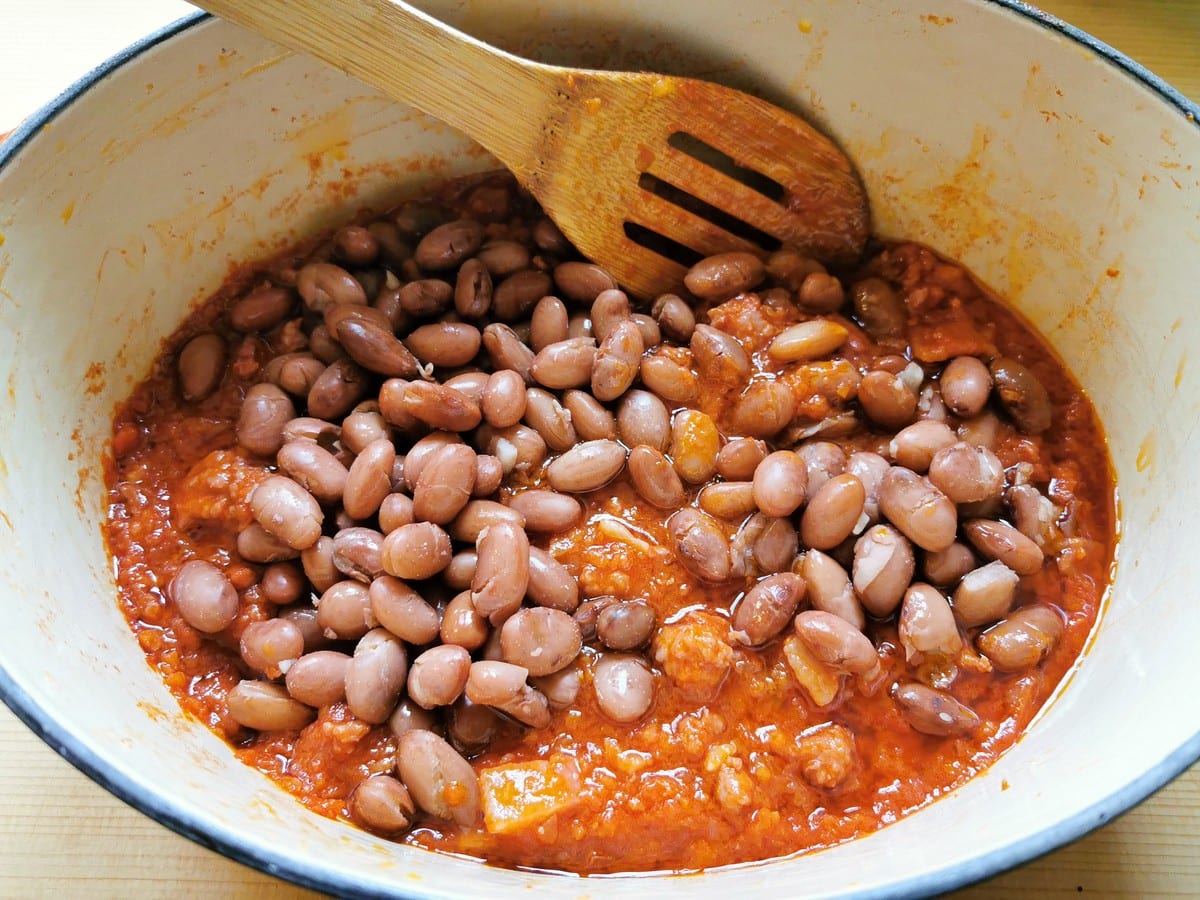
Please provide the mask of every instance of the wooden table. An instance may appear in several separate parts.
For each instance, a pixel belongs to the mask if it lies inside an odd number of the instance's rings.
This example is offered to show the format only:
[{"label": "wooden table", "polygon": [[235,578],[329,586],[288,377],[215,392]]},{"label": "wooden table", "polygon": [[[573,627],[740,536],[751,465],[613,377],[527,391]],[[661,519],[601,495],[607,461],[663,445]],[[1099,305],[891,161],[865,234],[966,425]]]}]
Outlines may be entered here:
[{"label": "wooden table", "polygon": [[[54,754],[0,706],[0,897],[26,898],[39,896],[144,897],[299,898],[317,896],[235,863],[179,837],[110,796]],[[1200,896],[1200,768],[1194,768],[1150,800],[1118,820],[1069,847],[956,895],[960,897],[1137,896]],[[1200,4],[1194,0],[1044,0],[1041,6],[1127,52],[1195,100],[1200,98]],[[179,3],[165,5],[164,0],[120,0],[109,4],[80,4],[74,12],[120,7],[126,17],[144,16],[147,31],[178,14]],[[80,62],[62,83],[51,82],[28,105],[50,96],[77,74],[123,44],[115,44]],[[94,54],[101,40],[76,18],[75,23]],[[10,3],[2,13],[10,27],[12,15],[35,15]],[[44,4],[28,4],[26,8],[49,20]],[[0,34],[0,58],[8,50]]]}]

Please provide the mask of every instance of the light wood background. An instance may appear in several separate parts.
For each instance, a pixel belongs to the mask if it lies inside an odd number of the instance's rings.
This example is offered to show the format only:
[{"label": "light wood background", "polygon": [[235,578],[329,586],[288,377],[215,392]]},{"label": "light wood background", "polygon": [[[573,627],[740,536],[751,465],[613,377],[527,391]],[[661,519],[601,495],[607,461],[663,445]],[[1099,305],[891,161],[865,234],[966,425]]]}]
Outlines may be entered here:
[{"label": "light wood background", "polygon": [[[0,706],[0,897],[215,897],[260,900],[317,896],[228,860],[174,834],[110,796],[54,754]],[[1200,768],[1194,768],[1146,803],[1073,845],[955,896],[965,898],[1200,896]],[[17,0],[0,0],[0,133],[91,67],[142,34],[183,14],[187,8],[176,0],[115,0],[101,5],[77,0],[54,0],[35,4]],[[1043,0],[1044,8],[1128,53],[1193,99],[1200,100],[1200,0]]]}]

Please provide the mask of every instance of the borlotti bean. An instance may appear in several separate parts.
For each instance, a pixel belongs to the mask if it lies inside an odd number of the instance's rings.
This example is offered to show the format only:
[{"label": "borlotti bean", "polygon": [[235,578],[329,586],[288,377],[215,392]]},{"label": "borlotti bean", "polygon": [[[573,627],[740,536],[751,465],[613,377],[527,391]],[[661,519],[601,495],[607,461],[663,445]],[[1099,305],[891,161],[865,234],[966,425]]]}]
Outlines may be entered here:
[{"label": "borlotti bean", "polygon": [[[916,245],[888,245],[855,270],[833,271],[796,250],[718,253],[693,264],[675,293],[637,299],[576,250],[507,177],[491,176],[337,231],[243,280],[178,337],[174,355],[117,421],[110,535],[126,610],[148,655],[189,709],[238,742],[242,753],[318,807],[384,837],[546,869],[696,868],[784,855],[861,831],[862,817],[840,818],[843,807],[901,813],[924,797],[875,794],[870,746],[889,747],[888,775],[948,790],[1017,736],[1004,717],[1030,718],[1083,642],[1106,578],[1113,524],[1102,442],[1082,396],[1018,322],[997,311],[966,272]],[[612,834],[628,834],[629,847],[610,854]]]}]

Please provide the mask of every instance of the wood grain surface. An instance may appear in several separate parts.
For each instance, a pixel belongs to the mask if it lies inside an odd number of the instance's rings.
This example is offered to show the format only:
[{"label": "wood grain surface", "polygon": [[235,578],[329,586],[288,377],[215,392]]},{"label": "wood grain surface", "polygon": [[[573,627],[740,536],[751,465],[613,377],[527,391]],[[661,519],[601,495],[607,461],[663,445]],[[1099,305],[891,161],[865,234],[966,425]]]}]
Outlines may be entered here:
[{"label": "wood grain surface", "polygon": [[[5,709],[0,706],[0,898],[67,897],[216,897],[261,900],[318,896],[235,863],[179,837],[112,797],[54,754]],[[954,896],[959,898],[1200,896],[1200,769],[1195,767],[1144,804],[1073,845]],[[1194,0],[1044,0],[1041,6],[1132,56],[1191,98],[1200,100],[1200,4]],[[0,18],[14,8],[0,0]],[[30,110],[52,92],[31,99]]]}]

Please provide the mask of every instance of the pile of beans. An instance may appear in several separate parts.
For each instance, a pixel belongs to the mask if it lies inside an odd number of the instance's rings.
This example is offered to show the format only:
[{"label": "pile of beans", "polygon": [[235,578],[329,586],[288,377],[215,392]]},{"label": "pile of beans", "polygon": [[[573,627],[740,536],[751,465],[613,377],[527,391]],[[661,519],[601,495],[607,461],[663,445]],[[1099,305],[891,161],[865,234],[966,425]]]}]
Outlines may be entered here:
[{"label": "pile of beans", "polygon": [[[242,629],[237,646],[247,677],[227,693],[228,714],[247,730],[281,732],[305,728],[322,708],[341,702],[361,722],[389,726],[398,738],[396,772],[364,779],[347,802],[352,819],[381,834],[401,834],[422,813],[469,827],[479,821],[479,787],[468,758],[486,746],[499,716],[537,730],[588,689],[602,713],[615,722],[635,723],[651,708],[661,671],[650,644],[661,623],[646,599],[583,595],[576,577],[544,546],[585,519],[585,496],[620,480],[662,514],[674,556],[699,584],[732,584],[728,642],[749,651],[783,640],[796,681],[816,706],[830,705],[848,680],[873,690],[881,663],[867,623],[894,619],[912,678],[884,686],[911,727],[930,736],[969,736],[979,717],[948,690],[963,659],[1006,673],[1031,668],[1046,656],[1065,627],[1062,612],[1049,604],[1017,604],[1020,579],[1041,570],[1045,550],[1070,528],[1061,506],[1032,483],[1028,466],[1002,464],[994,448],[1001,427],[1036,436],[1051,426],[1051,400],[1030,368],[985,346],[960,352],[923,351],[905,332],[910,309],[885,279],[870,275],[844,281],[786,247],[765,259],[734,252],[703,259],[688,272],[684,291],[637,307],[602,268],[581,260],[550,221],[536,214],[505,175],[464,187],[454,203],[414,202],[368,224],[343,227],[304,257],[285,259],[230,302],[221,326],[245,336],[237,346],[213,331],[194,335],[177,355],[179,389],[188,404],[203,404],[233,371],[258,371],[235,421],[237,446],[259,471],[243,502],[250,515],[237,537],[237,557],[256,567],[258,592],[279,613]],[[215,637],[239,618],[239,589],[221,565],[195,558],[174,572],[167,594],[189,625]],[[573,663],[591,653],[590,680]]]}]

